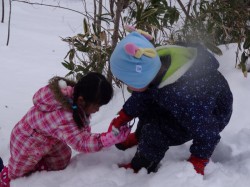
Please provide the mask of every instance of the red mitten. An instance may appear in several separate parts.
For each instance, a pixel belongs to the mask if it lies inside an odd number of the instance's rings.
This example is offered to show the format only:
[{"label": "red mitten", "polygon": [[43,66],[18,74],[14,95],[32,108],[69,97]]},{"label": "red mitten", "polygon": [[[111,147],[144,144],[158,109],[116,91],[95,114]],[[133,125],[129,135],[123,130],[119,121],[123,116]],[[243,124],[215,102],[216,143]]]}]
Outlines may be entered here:
[{"label": "red mitten", "polygon": [[118,144],[116,144],[116,147],[120,150],[125,150],[134,146],[138,144],[138,141],[135,133],[130,133],[125,141]]},{"label": "red mitten", "polygon": [[196,171],[198,173],[202,175],[204,175],[204,170],[206,165],[208,164],[209,160],[210,159],[204,159],[197,157],[193,155],[191,155],[189,159],[187,160],[193,164],[194,168]]},{"label": "red mitten", "polygon": [[108,132],[112,131],[117,132],[120,127],[127,124],[127,123],[133,119],[133,118],[129,116],[122,110],[118,113],[119,116],[113,119],[111,123],[110,124],[109,129],[108,127]]}]

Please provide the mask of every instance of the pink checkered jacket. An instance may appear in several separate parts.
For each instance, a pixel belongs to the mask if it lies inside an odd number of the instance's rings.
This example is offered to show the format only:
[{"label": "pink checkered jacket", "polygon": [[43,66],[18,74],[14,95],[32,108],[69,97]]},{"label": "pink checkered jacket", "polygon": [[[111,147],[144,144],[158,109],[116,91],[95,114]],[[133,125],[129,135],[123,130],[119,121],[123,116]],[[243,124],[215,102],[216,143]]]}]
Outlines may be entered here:
[{"label": "pink checkered jacket", "polygon": [[[86,126],[81,129],[78,128],[73,119],[72,114],[70,107],[65,107],[63,102],[60,102],[58,98],[63,97],[58,89],[58,87],[56,92],[51,85],[47,85],[36,92],[33,98],[34,105],[27,113],[15,126],[12,132],[11,139],[11,147],[20,153],[25,150],[29,147],[34,146],[34,151],[43,154],[43,152],[59,142],[64,143],[68,145],[72,148],[79,152],[94,152],[98,151],[103,147],[100,141],[100,134],[96,133],[91,133],[91,129],[89,125]],[[37,150],[37,145],[40,144],[42,149]],[[58,97],[57,91],[58,92],[60,96]]]}]

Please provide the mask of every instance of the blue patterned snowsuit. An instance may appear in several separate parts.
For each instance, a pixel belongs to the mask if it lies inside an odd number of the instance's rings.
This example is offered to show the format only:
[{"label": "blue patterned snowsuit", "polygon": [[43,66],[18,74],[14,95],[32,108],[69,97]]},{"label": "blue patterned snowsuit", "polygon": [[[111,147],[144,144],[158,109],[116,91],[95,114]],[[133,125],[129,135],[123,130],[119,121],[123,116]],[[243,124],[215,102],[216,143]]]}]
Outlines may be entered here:
[{"label": "blue patterned snowsuit", "polygon": [[181,76],[177,81],[162,88],[153,87],[144,92],[133,92],[131,96],[126,102],[123,107],[124,111],[129,115],[135,117],[139,117],[139,122],[137,128],[137,132],[139,140],[138,144],[137,153],[144,156],[148,160],[157,163],[162,159],[170,146],[179,145],[191,140],[193,141],[190,150],[191,154],[201,158],[210,158],[217,144],[220,140],[220,133],[229,122],[232,112],[232,106],[233,98],[228,84],[226,80],[218,70],[219,64],[213,55],[202,47],[199,47],[196,60],[186,73]]}]

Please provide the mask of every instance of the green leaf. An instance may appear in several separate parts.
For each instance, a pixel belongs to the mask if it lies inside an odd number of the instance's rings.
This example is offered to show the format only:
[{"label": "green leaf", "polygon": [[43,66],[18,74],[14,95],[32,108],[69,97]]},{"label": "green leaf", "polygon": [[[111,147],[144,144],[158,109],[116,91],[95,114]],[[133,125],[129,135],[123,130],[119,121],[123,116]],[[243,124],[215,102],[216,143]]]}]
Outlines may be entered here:
[{"label": "green leaf", "polygon": [[72,71],[73,69],[74,71],[74,64],[71,63],[66,61],[65,59],[63,63],[62,61],[62,65],[67,69]]},{"label": "green leaf", "polygon": [[249,49],[250,47],[250,37],[247,37],[243,45],[244,50],[245,49]]},{"label": "green leaf", "polygon": [[204,42],[206,47],[214,53],[218,55],[222,55],[223,54],[221,50],[219,49],[221,48],[219,48],[214,44],[210,42],[206,41],[207,42]]},{"label": "green leaf", "polygon": [[97,30],[96,25],[92,23],[92,26],[94,34],[97,35]]},{"label": "green leaf", "polygon": [[66,74],[66,77],[74,74],[73,70],[72,72],[71,70],[70,72]]},{"label": "green leaf", "polygon": [[215,22],[208,21],[207,26],[207,31],[208,33],[212,33],[215,25]]},{"label": "green leaf", "polygon": [[142,13],[141,18],[141,20],[143,20],[147,18],[156,13],[158,9],[156,8],[152,8],[154,9],[150,9]]},{"label": "green leaf", "polygon": [[77,73],[76,76],[76,80],[80,80],[84,74],[82,73]]},{"label": "green leaf", "polygon": [[69,53],[69,58],[70,62],[72,62],[74,58],[75,54],[75,50],[73,49],[71,49]]},{"label": "green leaf", "polygon": [[84,18],[83,23],[83,27],[85,35],[87,33],[89,33],[89,29],[88,24],[86,18]]},{"label": "green leaf", "polygon": [[143,5],[145,4],[141,3],[138,3],[137,7],[136,16],[135,15],[137,22],[143,20],[141,19],[143,12]]},{"label": "green leaf", "polygon": [[65,56],[64,59],[66,59],[70,53],[70,49]]},{"label": "green leaf", "polygon": [[241,56],[241,63],[239,64],[245,64],[248,58],[248,57],[244,51]]}]

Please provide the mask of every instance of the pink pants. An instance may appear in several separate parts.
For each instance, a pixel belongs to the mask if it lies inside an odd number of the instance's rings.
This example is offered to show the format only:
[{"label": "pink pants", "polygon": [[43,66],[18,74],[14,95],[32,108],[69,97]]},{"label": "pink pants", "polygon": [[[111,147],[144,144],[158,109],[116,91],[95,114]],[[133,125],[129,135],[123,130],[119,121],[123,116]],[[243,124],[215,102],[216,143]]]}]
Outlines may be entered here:
[{"label": "pink pants", "polygon": [[34,159],[30,160],[24,157],[22,158],[24,159],[16,159],[12,157],[9,160],[9,166],[8,164],[9,170],[9,178],[13,179],[26,175],[30,174],[32,172],[44,170],[52,171],[53,170],[61,170],[65,168],[66,168],[70,161],[71,155],[71,148],[68,146],[64,144],[59,144],[61,145],[55,145],[48,154],[41,158]]},{"label": "pink pants", "polygon": [[28,138],[21,135],[20,131],[17,130],[16,132],[12,133],[11,140],[11,144],[10,148],[11,154],[8,165],[9,171],[9,179],[13,179],[27,175],[35,171],[43,170],[42,165],[44,169],[49,171],[56,170],[61,170],[65,168],[69,164],[71,157],[72,152],[70,147],[61,141],[57,141],[52,144],[48,143],[52,141],[46,141],[41,138],[43,137],[34,132]]}]

